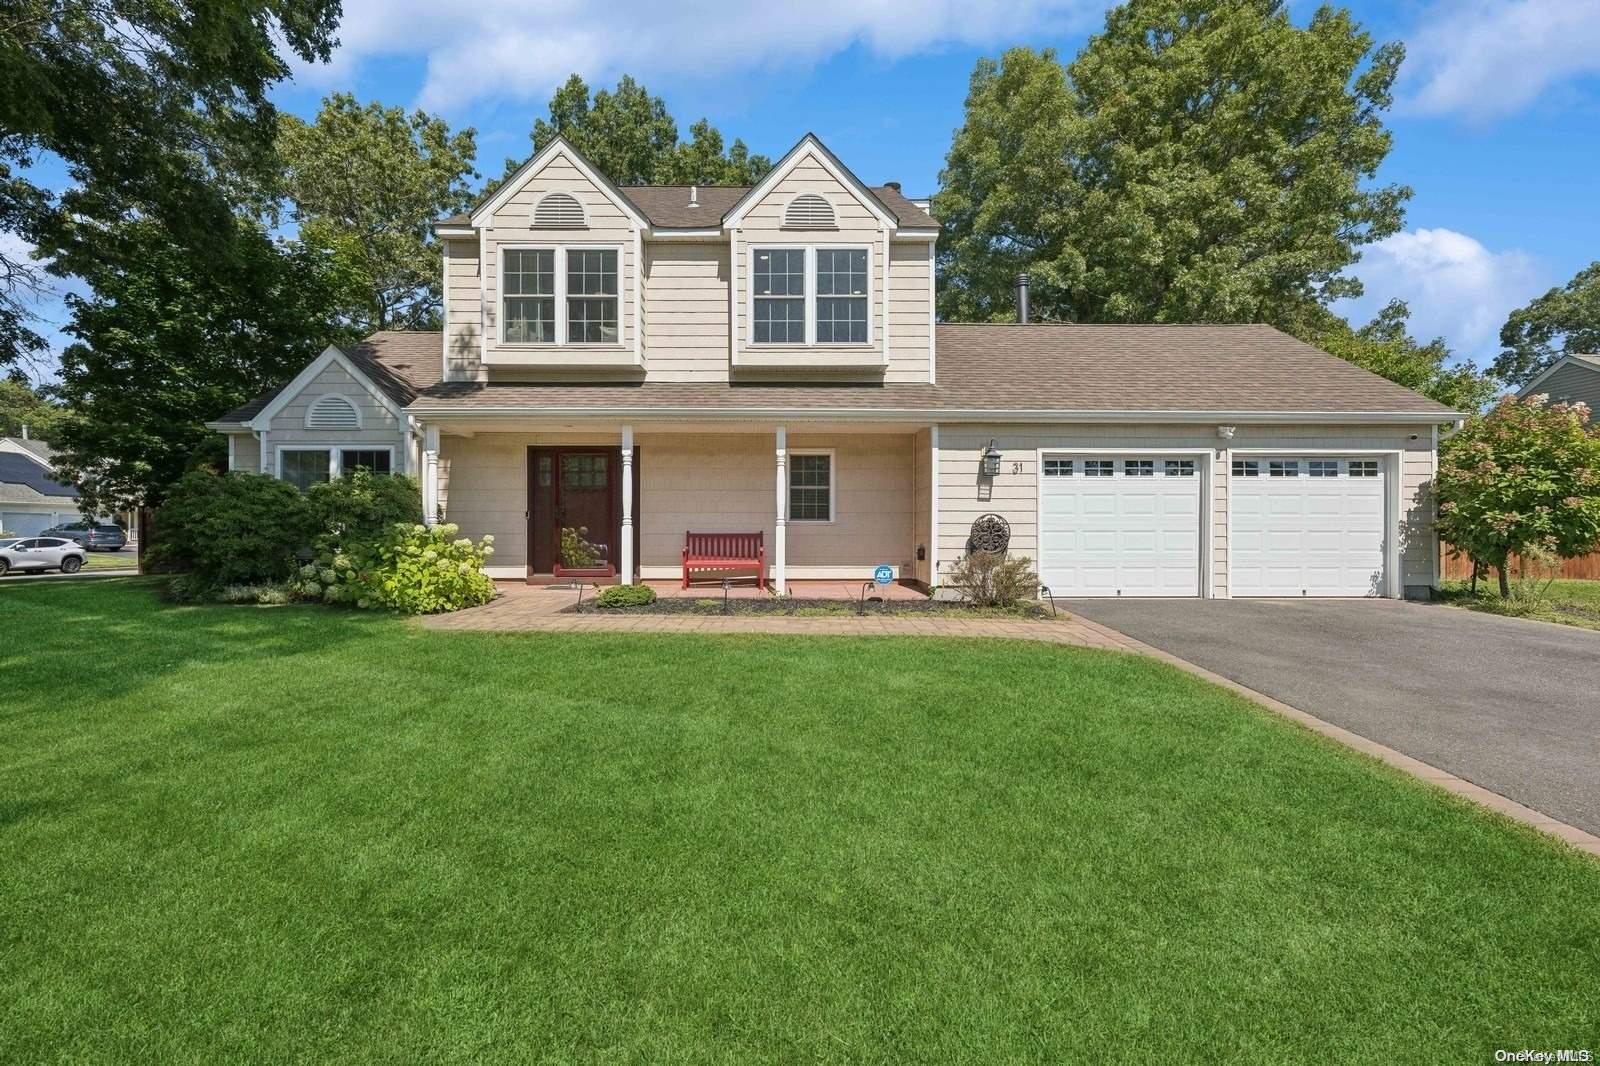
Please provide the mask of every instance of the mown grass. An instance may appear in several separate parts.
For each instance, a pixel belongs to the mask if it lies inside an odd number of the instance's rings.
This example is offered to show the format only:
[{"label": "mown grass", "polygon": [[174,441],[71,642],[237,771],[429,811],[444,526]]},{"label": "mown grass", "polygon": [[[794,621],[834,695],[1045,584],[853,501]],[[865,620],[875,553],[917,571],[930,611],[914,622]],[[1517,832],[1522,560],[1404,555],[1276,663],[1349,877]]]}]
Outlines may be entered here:
[{"label": "mown grass", "polygon": [[1514,596],[1508,599],[1500,597],[1492,573],[1487,578],[1481,578],[1476,595],[1470,591],[1470,581],[1441,582],[1440,593],[1444,601],[1454,606],[1513,617],[1528,618],[1600,630],[1600,580],[1559,579],[1548,582],[1530,579],[1513,587]]},{"label": "mown grass", "polygon": [[888,639],[438,633],[392,619],[306,607],[176,607],[157,603],[148,582],[112,580],[0,588],[0,610],[12,634],[0,655],[0,1061],[688,1062],[1355,1061],[1397,1058],[1491,1061],[1494,1048],[1595,1046],[1600,1040],[1600,864],[1326,743],[1222,691],[1148,659],[1025,643]]}]

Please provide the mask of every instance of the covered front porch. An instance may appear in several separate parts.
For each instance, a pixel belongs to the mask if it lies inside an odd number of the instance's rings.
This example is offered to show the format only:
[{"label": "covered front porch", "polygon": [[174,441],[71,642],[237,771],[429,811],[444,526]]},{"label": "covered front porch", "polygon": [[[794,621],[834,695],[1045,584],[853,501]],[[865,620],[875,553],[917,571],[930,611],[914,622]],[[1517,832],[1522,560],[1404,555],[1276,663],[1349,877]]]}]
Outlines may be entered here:
[{"label": "covered front porch", "polygon": [[[578,579],[593,583],[648,583],[661,594],[720,595],[726,578],[732,594],[854,598],[879,567],[889,567],[894,583],[926,589],[936,551],[933,498],[936,427],[901,423],[584,421],[478,417],[424,423],[421,469],[426,520],[453,522],[468,537],[495,536],[491,577],[539,585]],[[683,588],[686,534],[747,534],[739,543],[752,566],[694,568]]]}]

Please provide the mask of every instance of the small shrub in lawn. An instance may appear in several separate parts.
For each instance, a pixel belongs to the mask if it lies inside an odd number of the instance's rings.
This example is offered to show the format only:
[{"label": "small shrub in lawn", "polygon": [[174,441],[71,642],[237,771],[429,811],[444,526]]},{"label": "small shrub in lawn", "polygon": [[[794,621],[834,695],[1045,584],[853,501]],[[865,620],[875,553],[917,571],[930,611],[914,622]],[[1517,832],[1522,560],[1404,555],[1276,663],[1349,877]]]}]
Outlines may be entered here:
[{"label": "small shrub in lawn", "polygon": [[1040,581],[1028,557],[1009,557],[1005,553],[973,551],[955,565],[946,584],[959,592],[966,600],[979,607],[1012,607],[1023,601],[1037,598]]},{"label": "small shrub in lawn", "polygon": [[493,581],[482,571],[486,560],[493,552],[492,535],[475,544],[468,538],[457,538],[458,527],[447,523],[430,528],[420,524],[398,523],[375,543],[356,543],[336,551],[320,553],[313,562],[301,567],[292,588],[300,598],[347,604],[362,608],[385,608],[411,614],[440,613],[488,603],[495,595]]},{"label": "small shrub in lawn", "polygon": [[605,588],[596,597],[595,602],[598,607],[614,609],[649,605],[656,601],[657,595],[650,587],[642,585],[618,585]]}]

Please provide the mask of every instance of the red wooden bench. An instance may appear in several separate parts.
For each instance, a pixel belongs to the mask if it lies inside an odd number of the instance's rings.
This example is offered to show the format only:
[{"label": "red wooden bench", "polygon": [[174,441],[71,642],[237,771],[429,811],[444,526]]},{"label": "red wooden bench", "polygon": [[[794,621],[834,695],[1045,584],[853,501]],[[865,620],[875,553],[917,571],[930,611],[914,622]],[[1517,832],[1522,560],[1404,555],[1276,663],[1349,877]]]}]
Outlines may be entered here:
[{"label": "red wooden bench", "polygon": [[763,533],[706,533],[686,532],[683,553],[682,588],[689,588],[691,571],[709,571],[720,574],[743,571],[754,571],[760,588],[767,586]]}]

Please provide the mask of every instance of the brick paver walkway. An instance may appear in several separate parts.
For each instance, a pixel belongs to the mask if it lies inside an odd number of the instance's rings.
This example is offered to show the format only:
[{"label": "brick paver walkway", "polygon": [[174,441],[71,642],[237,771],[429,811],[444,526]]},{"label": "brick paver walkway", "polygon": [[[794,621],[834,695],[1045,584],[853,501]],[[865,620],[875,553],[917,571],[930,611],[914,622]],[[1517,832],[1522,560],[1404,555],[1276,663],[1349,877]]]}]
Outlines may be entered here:
[{"label": "brick paver walkway", "polygon": [[873,614],[870,608],[867,616],[809,617],[746,615],[731,616],[610,614],[601,612],[578,614],[559,612],[577,602],[576,591],[567,589],[515,586],[503,589],[503,595],[488,605],[449,614],[425,617],[421,623],[429,628],[451,631],[542,632],[610,632],[886,636],[890,635],[971,638],[1001,637],[1125,651],[1131,646],[1109,630],[1092,628],[1063,614],[1059,620],[975,619]]}]

